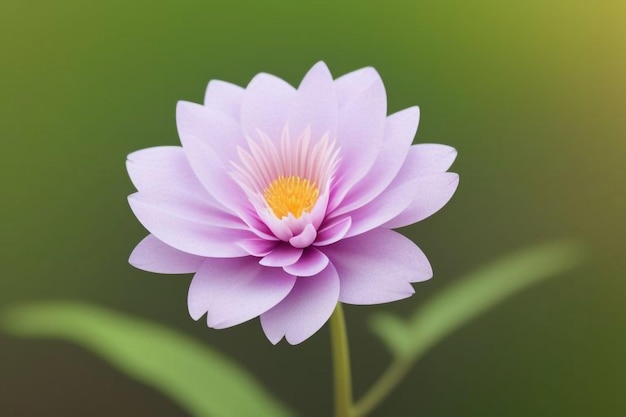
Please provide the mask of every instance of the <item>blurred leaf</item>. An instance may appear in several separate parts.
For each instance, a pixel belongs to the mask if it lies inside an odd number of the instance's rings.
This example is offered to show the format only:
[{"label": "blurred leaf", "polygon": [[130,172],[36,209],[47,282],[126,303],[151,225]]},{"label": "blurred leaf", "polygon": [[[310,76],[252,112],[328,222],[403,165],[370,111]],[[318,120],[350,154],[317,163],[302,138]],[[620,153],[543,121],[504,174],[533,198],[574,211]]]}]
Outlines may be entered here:
[{"label": "blurred leaf", "polygon": [[585,251],[579,244],[565,241],[545,244],[529,248],[506,257],[454,283],[426,303],[407,321],[388,313],[378,314],[372,317],[371,328],[381,338],[396,357],[415,360],[430,348],[462,326],[507,298],[523,290],[534,283],[569,270],[580,264],[585,258]]},{"label": "blurred leaf", "polygon": [[293,415],[276,401],[249,375],[237,365],[219,353],[181,334],[143,320],[83,304],[59,302],[19,306],[8,310],[3,317],[2,328],[16,335],[31,337],[50,337],[74,342],[94,352],[125,373],[163,393],[196,417],[248,417],[253,416],[284,417]]},{"label": "blurred leaf", "polygon": [[387,348],[399,357],[401,352],[407,352],[410,350],[411,338],[407,330],[407,325],[403,319],[389,312],[380,312],[372,316],[369,323],[371,328],[387,346]]}]

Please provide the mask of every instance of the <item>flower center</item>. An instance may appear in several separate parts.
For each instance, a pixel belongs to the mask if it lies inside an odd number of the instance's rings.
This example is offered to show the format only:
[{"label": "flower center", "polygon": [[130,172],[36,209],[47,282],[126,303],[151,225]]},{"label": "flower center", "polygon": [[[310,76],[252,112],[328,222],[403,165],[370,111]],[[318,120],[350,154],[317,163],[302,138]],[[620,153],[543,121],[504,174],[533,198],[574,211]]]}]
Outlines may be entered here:
[{"label": "flower center", "polygon": [[293,176],[280,176],[272,182],[269,185],[263,192],[264,198],[276,217],[280,219],[287,216],[290,212],[296,218],[302,217],[303,212],[311,212],[319,196],[319,190],[316,184],[307,179],[291,175]]}]

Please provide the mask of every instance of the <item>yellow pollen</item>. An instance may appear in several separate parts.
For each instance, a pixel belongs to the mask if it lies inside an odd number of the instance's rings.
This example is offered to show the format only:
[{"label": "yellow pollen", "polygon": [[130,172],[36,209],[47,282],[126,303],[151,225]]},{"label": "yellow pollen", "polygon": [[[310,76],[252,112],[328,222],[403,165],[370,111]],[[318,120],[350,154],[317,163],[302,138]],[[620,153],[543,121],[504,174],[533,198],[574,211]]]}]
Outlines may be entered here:
[{"label": "yellow pollen", "polygon": [[319,196],[319,191],[315,183],[303,178],[296,176],[280,176],[269,185],[264,191],[264,198],[276,217],[280,219],[291,213],[295,218],[299,218],[304,212],[311,212]]}]

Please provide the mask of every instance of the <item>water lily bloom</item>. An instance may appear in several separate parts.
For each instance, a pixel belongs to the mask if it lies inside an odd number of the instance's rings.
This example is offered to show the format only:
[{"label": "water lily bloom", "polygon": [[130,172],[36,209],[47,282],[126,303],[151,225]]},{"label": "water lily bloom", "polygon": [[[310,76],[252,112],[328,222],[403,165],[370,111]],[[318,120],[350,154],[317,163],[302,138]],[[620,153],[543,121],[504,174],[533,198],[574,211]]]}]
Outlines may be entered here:
[{"label": "water lily bloom", "polygon": [[392,230],[425,219],[445,205],[458,187],[458,174],[447,172],[457,153],[449,146],[434,144],[412,145],[421,112],[415,106],[387,116],[386,92],[381,78],[373,68],[361,69],[335,79],[322,61],[309,70],[297,89],[279,78],[261,72],[244,88],[222,81],[209,82],[203,105],[182,101],[177,104],[176,121],[182,147],[170,146],[149,148],[130,154],[126,166],[137,192],[128,197],[133,212],[150,234],[134,249],[129,262],[139,269],[165,274],[194,273],[188,296],[189,315],[196,320],[206,315],[209,328],[228,328],[260,316],[262,329],[273,344],[285,337],[290,344],[299,344],[320,329],[329,318],[338,302],[353,304],[377,304],[403,299],[415,293],[411,284],[431,278],[432,269],[424,254],[412,241]]}]

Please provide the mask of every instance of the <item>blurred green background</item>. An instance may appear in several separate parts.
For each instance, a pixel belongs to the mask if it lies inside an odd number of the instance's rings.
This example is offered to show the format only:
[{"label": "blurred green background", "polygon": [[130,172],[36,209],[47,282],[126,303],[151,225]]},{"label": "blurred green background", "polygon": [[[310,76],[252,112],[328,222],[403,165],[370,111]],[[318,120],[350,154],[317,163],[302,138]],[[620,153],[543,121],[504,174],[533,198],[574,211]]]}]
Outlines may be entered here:
[{"label": "blurred green background", "polygon": [[[434,217],[403,230],[427,253],[435,271],[435,279],[416,286],[416,296],[391,305],[347,308],[357,396],[369,386],[390,359],[383,346],[367,330],[366,319],[381,308],[404,315],[462,275],[517,248],[561,237],[581,239],[590,247],[591,259],[584,267],[520,294],[446,340],[418,364],[402,386],[372,415],[377,416],[626,416],[626,289],[624,251],[626,200],[626,3],[622,1],[385,1],[296,2],[282,1],[183,2],[113,1],[104,2],[2,0],[0,7],[0,134],[2,138],[2,227],[0,307],[36,300],[79,300],[113,308],[175,328],[230,355],[244,365],[274,393],[303,416],[330,415],[332,389],[327,328],[300,346],[270,345],[256,320],[229,330],[213,331],[187,317],[186,295],[190,277],[151,274],[130,268],[126,260],[134,245],[146,234],[129,209],[125,197],[134,191],[123,166],[127,153],[146,147],[178,144],[174,114],[176,100],[201,101],[209,79],[221,79],[244,85],[259,71],[274,73],[295,85],[317,60],[325,60],[335,76],[372,64],[386,81],[390,113],[418,103],[423,118],[415,141],[451,144],[460,152],[453,169],[461,175],[461,186],[450,204]],[[0,416],[185,416],[184,411],[154,390],[136,383],[87,351],[65,342],[19,339],[0,334]]]}]

